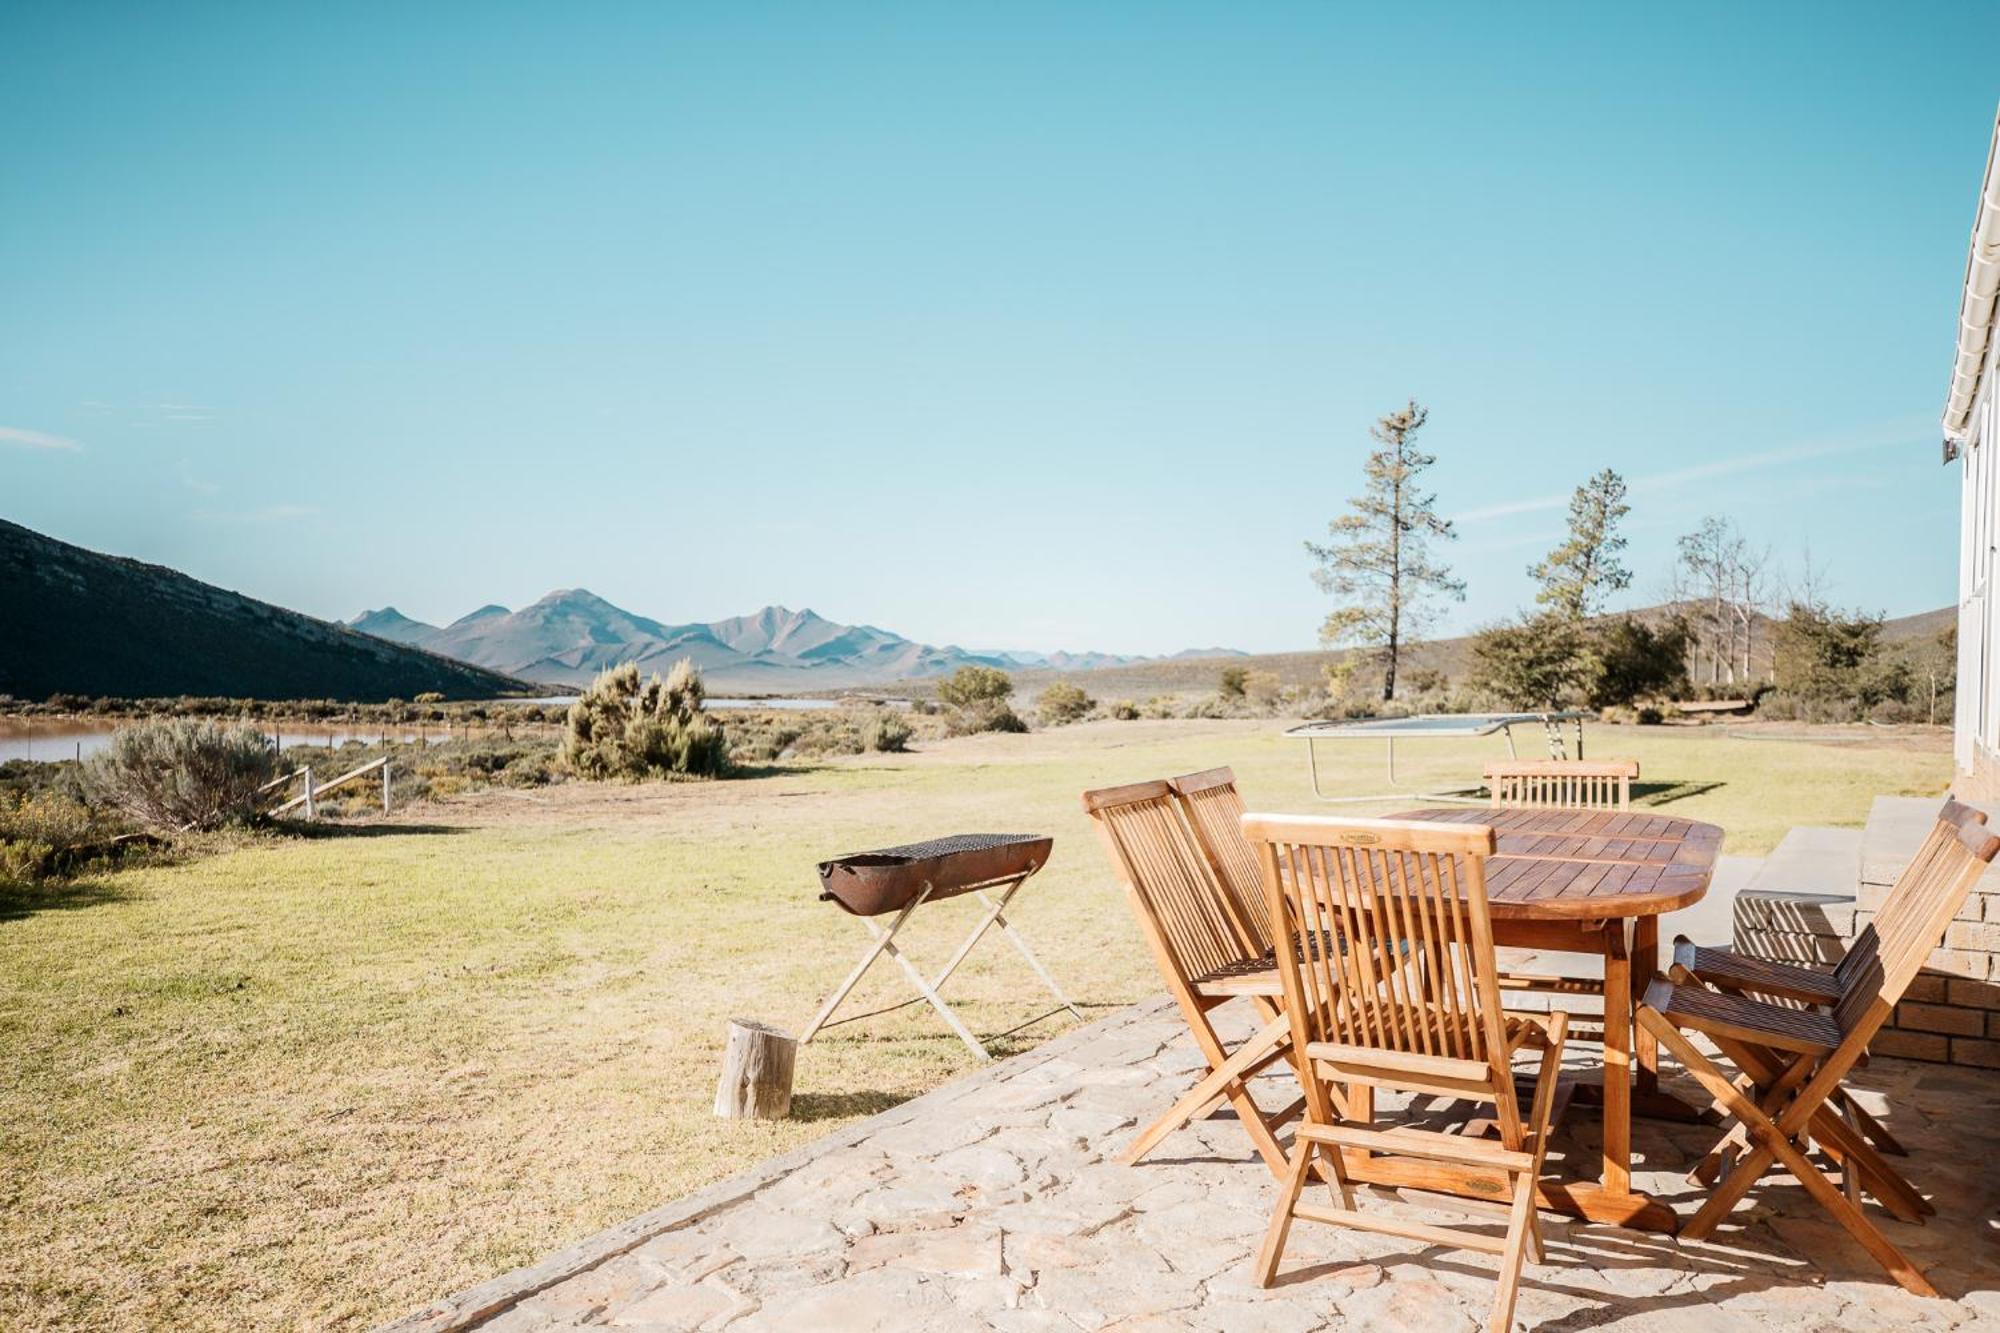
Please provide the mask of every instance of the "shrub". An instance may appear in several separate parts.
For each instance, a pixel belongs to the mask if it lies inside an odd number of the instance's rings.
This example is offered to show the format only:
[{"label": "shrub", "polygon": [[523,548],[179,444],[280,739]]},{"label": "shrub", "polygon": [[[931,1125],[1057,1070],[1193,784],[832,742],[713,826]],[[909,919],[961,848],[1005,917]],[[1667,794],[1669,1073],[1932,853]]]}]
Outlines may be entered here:
[{"label": "shrub", "polygon": [[1886,655],[1881,640],[1883,624],[1881,615],[1847,613],[1816,603],[1794,602],[1778,626],[1774,654],[1775,688],[1795,701],[1798,716],[1805,721],[1849,722],[1888,701],[1907,702],[1913,684],[1911,668],[1904,658]]},{"label": "shrub", "polygon": [[1095,701],[1080,687],[1068,682],[1058,681],[1044,689],[1037,700],[1037,717],[1045,725],[1058,726],[1079,721],[1088,716],[1095,708]]},{"label": "shrub", "polygon": [[260,732],[249,728],[225,729],[214,722],[170,718],[118,729],[107,747],[85,762],[81,777],[91,803],[115,811],[142,827],[158,831],[208,830],[250,818],[258,811],[257,791],[276,775],[279,762]]},{"label": "shrub", "polygon": [[1010,697],[1015,685],[1006,672],[993,667],[966,665],[938,684],[938,697],[944,704],[961,709],[975,709],[998,703]]},{"label": "shrub", "polygon": [[1027,732],[1028,726],[1005,701],[995,701],[977,707],[956,709],[948,722],[948,735],[959,736],[990,732],[1013,733]]},{"label": "shrub", "polygon": [[893,709],[877,708],[863,728],[863,741],[868,750],[878,752],[904,752],[913,733],[910,724]]},{"label": "shrub", "polygon": [[1692,641],[1690,626],[1678,615],[1656,627],[1627,616],[1600,625],[1595,632],[1595,669],[1586,689],[1586,698],[1593,707],[1632,703],[1643,698],[1680,697],[1688,687],[1686,664]]},{"label": "shrub", "polygon": [[1261,708],[1268,709],[1274,708],[1280,701],[1283,691],[1282,681],[1274,671],[1246,671],[1241,682],[1240,697]]},{"label": "shrub", "polygon": [[1241,665],[1230,665],[1221,668],[1218,677],[1218,693],[1225,699],[1239,699],[1244,697],[1250,674],[1249,668]]},{"label": "shrub", "polygon": [[1591,670],[1583,635],[1576,623],[1553,613],[1543,613],[1512,623],[1491,626],[1475,634],[1471,644],[1473,686],[1511,709],[1556,709],[1575,697]]},{"label": "shrub", "polygon": [[703,711],[704,688],[690,659],[677,662],[664,683],[656,673],[642,685],[636,663],[627,663],[601,673],[569,711],[562,758],[570,769],[586,779],[638,779],[679,776],[721,776],[727,768],[727,743],[722,728]]},{"label": "shrub", "polygon": [[1138,720],[1141,716],[1140,709],[1134,701],[1126,699],[1113,702],[1108,708],[1109,716],[1116,720]]}]

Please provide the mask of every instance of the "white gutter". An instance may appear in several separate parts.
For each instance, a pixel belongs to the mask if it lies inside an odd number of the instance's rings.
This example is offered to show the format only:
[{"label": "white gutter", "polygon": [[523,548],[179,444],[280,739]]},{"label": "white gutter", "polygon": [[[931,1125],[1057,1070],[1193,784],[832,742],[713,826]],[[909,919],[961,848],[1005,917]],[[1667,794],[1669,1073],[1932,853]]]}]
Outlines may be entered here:
[{"label": "white gutter", "polygon": [[2000,116],[1997,116],[1969,248],[1953,372],[1942,424],[1947,441],[1962,443],[1968,436],[1972,409],[1981,387],[1981,379],[1994,331],[1996,303],[2000,301],[2000,172],[1996,172],[1996,155],[2000,155]]}]

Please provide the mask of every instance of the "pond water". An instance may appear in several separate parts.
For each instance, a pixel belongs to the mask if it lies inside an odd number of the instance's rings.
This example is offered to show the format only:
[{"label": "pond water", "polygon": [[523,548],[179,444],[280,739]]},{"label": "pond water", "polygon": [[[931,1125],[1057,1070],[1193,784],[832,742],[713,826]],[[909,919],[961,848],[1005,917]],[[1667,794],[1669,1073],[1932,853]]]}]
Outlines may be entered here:
[{"label": "pond water", "polygon": [[[705,707],[718,710],[762,709],[812,711],[836,709],[854,701],[817,698],[707,698]],[[513,698],[488,701],[488,705],[527,705],[566,706],[577,701],[576,694],[533,698]],[[890,706],[907,706],[907,700],[882,700]]]},{"label": "pond water", "polygon": [[[0,763],[18,759],[47,762],[86,757],[106,747],[117,724],[91,720],[0,719]],[[303,745],[337,748],[351,741],[374,745],[386,736],[401,744],[435,744],[467,733],[463,723],[450,727],[441,722],[383,727],[289,723],[259,727],[284,750]],[[708,699],[705,706],[719,711],[749,709],[825,710],[841,707],[846,701],[823,699],[793,698],[789,699]],[[493,703],[562,705],[574,702],[576,696],[552,696],[544,698],[489,701]],[[552,734],[553,724],[529,724],[519,734]],[[490,723],[474,723],[476,734],[493,735],[498,729]],[[891,706],[908,707],[907,700],[892,700]]]},{"label": "pond water", "polygon": [[[109,742],[115,728],[98,722],[23,720],[0,720],[0,762],[22,759],[46,763],[87,757],[103,749]],[[259,727],[269,739],[274,737],[282,750],[304,745],[336,748],[350,741],[373,744],[387,736],[404,744],[437,744],[452,737],[442,724],[371,729],[338,727],[315,728],[291,722],[276,729]]]}]

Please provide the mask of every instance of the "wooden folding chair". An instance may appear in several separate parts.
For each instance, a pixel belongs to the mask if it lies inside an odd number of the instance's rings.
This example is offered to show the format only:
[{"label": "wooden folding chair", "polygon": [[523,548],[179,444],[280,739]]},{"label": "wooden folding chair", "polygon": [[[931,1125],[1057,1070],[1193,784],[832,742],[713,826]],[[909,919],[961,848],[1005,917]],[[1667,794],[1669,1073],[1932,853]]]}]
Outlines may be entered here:
[{"label": "wooden folding chair", "polygon": [[[1725,1113],[1738,1120],[1747,1149],[1679,1234],[1695,1241],[1709,1235],[1773,1164],[1781,1164],[1907,1291],[1931,1297],[1939,1293],[1862,1211],[1860,1195],[1865,1188],[1895,1216],[1918,1221],[1929,1206],[1868,1142],[1860,1128],[1837,1112],[1842,1081],[1858,1062],[2000,847],[1979,821],[1948,803],[1933,831],[1896,886],[1873,925],[1839,968],[1841,992],[1828,1009],[1790,1008],[1702,985],[1684,964],[1649,987],[1637,1021],[1675,1054]],[[1743,1079],[1732,1079],[1683,1036],[1683,1029],[1704,1034],[1742,1071]],[[1840,1166],[1844,1182],[1837,1186],[1809,1159],[1815,1144]]]},{"label": "wooden folding chair", "polygon": [[[1630,811],[1631,782],[1639,776],[1638,761],[1627,759],[1595,760],[1548,759],[1495,761],[1484,764],[1483,773],[1489,788],[1492,809],[1561,809]],[[1603,997],[1601,977],[1530,973],[1509,969],[1498,975],[1503,991]],[[1571,1038],[1601,1039],[1601,1031],[1571,1033]],[[1657,918],[1643,918],[1640,930],[1657,931]],[[1577,1014],[1593,1023],[1602,1022],[1598,1014]],[[1642,942],[1649,949],[1653,936]]]},{"label": "wooden folding chair", "polygon": [[[1876,955],[1881,940],[1875,922],[1863,927],[1837,965],[1827,969],[1749,956],[1730,949],[1699,946],[1684,937],[1675,937],[1671,977],[1682,984],[1702,984],[1725,992],[1756,997],[1798,1007],[1835,1006]],[[1986,813],[1946,797],[1933,830],[1877,910],[1879,920],[1895,921],[1907,909],[1921,877],[1909,872],[1933,858],[1963,829],[1976,829],[1988,821]],[[1909,1155],[1894,1135],[1843,1088],[1836,1089],[1832,1100],[1842,1116],[1881,1152],[1896,1156]],[[1711,1186],[1727,1166],[1727,1158],[1747,1143],[1742,1125],[1736,1125],[1694,1171],[1694,1178]],[[1919,1199],[1922,1212],[1932,1211],[1928,1203]]]},{"label": "wooden folding chair", "polygon": [[1528,809],[1554,808],[1629,811],[1631,784],[1639,775],[1639,764],[1632,759],[1594,760],[1551,759],[1495,761],[1484,765],[1483,773],[1489,787],[1491,808]]},{"label": "wooden folding chair", "polygon": [[1225,908],[1247,946],[1260,955],[1271,952],[1273,937],[1256,855],[1242,831],[1241,822],[1245,809],[1231,768],[1221,767],[1168,779],[1168,783],[1224,896]]},{"label": "wooden folding chair", "polygon": [[[1303,1097],[1271,1116],[1261,1111],[1248,1094],[1247,1080],[1289,1054],[1287,1023],[1277,1010],[1281,986],[1265,940],[1251,936],[1244,907],[1231,899],[1195,839],[1172,786],[1164,780],[1083,793],[1083,805],[1096,824],[1160,972],[1209,1068],[1209,1074],[1131,1142],[1119,1160],[1133,1164],[1182,1125],[1214,1108],[1218,1097],[1230,1103],[1254,1146],[1275,1174],[1284,1170],[1287,1160],[1274,1132],[1300,1112]],[[1249,997],[1259,1014],[1259,1031],[1231,1052],[1214,1028],[1210,1012],[1236,997]]]},{"label": "wooden folding chair", "polygon": [[[1489,826],[1251,814],[1244,818],[1244,832],[1258,849],[1270,916],[1281,943],[1276,951],[1294,1059],[1302,1070],[1307,1103],[1255,1272],[1262,1286],[1273,1281],[1294,1218],[1499,1254],[1500,1275],[1489,1322],[1495,1333],[1509,1330],[1525,1251],[1544,1258],[1535,1197],[1553,1111],[1567,1015],[1506,1015],[1501,1008],[1483,871],[1495,844]],[[1345,1154],[1349,1151],[1418,1159],[1493,1181],[1509,1198],[1505,1236],[1445,1228],[1357,1208]],[[1492,1104],[1498,1140],[1407,1125],[1386,1127],[1341,1111],[1336,1085],[1358,1084]],[[1522,1115],[1511,1061],[1519,1050],[1541,1051],[1530,1111]],[[1340,1207],[1305,1204],[1300,1197],[1317,1158],[1325,1160]]]}]

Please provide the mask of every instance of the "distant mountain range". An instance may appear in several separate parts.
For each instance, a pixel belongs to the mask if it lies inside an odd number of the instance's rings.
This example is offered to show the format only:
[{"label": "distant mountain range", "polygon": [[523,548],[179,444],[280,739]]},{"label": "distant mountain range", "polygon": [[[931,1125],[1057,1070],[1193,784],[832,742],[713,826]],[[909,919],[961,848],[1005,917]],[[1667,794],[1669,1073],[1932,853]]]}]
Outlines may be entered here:
[{"label": "distant mountain range", "polygon": [[435,691],[453,699],[477,699],[527,691],[525,682],[403,643],[390,642],[204,583],[171,569],[89,551],[0,519],[0,693],[37,701],[57,693],[133,698],[186,696],[377,701]]},{"label": "distant mountain range", "polygon": [[[489,604],[441,628],[408,618],[393,607],[367,611],[346,623],[352,628],[400,644],[417,647],[520,678],[568,688],[587,684],[598,672],[628,661],[663,674],[680,658],[691,658],[711,688],[762,694],[870,687],[945,675],[967,665],[1082,672],[1158,659],[1100,653],[977,651],[921,644],[875,626],[840,624],[808,610],[769,606],[751,615],[707,623],[669,624],[628,612],[584,589],[557,590],[517,612]],[[1230,649],[1205,649],[1175,654],[1176,658],[1241,656]]]}]

